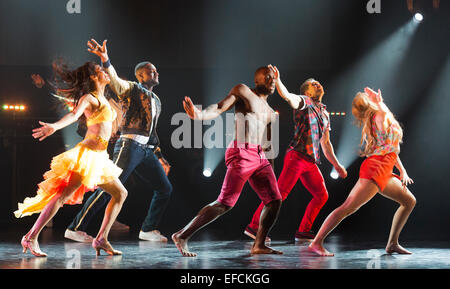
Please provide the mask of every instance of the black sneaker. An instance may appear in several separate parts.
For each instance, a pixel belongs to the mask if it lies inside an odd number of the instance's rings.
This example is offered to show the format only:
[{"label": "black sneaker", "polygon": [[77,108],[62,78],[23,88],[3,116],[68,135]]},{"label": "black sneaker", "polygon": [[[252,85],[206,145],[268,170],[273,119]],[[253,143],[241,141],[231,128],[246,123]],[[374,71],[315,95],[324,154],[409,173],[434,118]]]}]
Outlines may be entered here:
[{"label": "black sneaker", "polygon": [[306,232],[298,232],[298,230],[295,234],[295,241],[311,241],[315,238],[316,234],[312,231]]}]

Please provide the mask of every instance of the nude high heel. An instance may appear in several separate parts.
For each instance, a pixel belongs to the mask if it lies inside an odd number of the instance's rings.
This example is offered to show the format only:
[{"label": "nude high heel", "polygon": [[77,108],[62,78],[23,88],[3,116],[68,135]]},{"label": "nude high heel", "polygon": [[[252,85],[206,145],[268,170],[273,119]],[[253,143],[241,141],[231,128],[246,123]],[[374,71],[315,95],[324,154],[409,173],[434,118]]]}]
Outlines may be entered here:
[{"label": "nude high heel", "polygon": [[92,246],[96,251],[96,256],[98,256],[100,255],[100,251],[103,250],[108,254],[111,255],[122,255],[122,252],[114,249],[112,248],[111,244],[104,239],[94,239],[92,242]]},{"label": "nude high heel", "polygon": [[23,253],[26,253],[28,249],[29,249],[32,254],[37,257],[47,257],[47,254],[41,251],[38,244],[33,242],[25,236],[22,237],[21,244],[23,249]]}]

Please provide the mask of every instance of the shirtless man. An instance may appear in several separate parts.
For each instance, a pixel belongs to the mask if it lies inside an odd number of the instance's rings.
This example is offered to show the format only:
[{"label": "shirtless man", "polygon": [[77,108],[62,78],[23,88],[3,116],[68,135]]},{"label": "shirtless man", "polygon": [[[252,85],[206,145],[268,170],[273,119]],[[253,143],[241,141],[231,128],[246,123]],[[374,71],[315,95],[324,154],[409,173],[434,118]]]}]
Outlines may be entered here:
[{"label": "shirtless man", "polygon": [[195,253],[189,251],[187,242],[194,233],[230,210],[235,204],[247,179],[264,204],[261,216],[260,225],[250,254],[282,254],[282,252],[267,247],[264,242],[278,215],[281,205],[281,197],[274,172],[269,162],[265,157],[262,147],[263,136],[275,117],[275,113],[267,102],[268,96],[273,94],[275,90],[274,72],[267,66],[258,68],[255,73],[255,88],[251,89],[243,84],[236,85],[224,99],[218,103],[212,105],[201,111],[196,108],[189,97],[185,97],[183,104],[185,110],[190,119],[201,120],[211,120],[235,106],[235,140],[229,145],[225,154],[225,162],[227,166],[227,171],[220,194],[217,200],[207,205],[201,209],[195,218],[182,229],[172,235],[172,239],[183,256],[188,257],[195,257]]},{"label": "shirtless man", "polygon": [[[300,88],[300,95],[290,93],[281,81],[279,72],[276,67],[269,65],[274,74],[276,86],[279,95],[293,108],[295,127],[294,136],[286,152],[282,171],[278,179],[278,184],[283,200],[287,198],[299,179],[303,185],[313,196],[307,207],[299,227],[295,235],[295,241],[313,240],[315,235],[311,230],[315,219],[328,199],[328,194],[323,176],[318,166],[321,162],[320,157],[321,148],[326,158],[333,166],[341,178],[346,178],[347,172],[335,155],[333,146],[330,137],[330,118],[322,99],[324,95],[324,90],[321,84],[312,78],[305,81]],[[263,205],[262,203],[255,212],[251,221],[244,232],[247,236],[254,238],[259,225],[261,212]]]}]

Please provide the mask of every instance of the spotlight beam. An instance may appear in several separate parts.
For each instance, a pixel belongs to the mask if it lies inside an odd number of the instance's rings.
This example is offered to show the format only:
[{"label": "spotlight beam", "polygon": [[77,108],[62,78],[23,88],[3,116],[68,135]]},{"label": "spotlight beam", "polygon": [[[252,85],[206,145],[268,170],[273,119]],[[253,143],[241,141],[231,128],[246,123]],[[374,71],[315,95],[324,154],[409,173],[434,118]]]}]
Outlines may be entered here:
[{"label": "spotlight beam", "polygon": [[[344,73],[331,85],[329,91],[345,97],[347,103],[345,107],[350,107],[354,96],[358,90],[362,90],[366,86],[372,86],[384,90],[392,84],[392,81],[398,73],[400,64],[404,58],[417,29],[418,25],[411,19],[373,49],[356,64],[355,66]],[[349,166],[357,159],[359,148],[361,134],[360,129],[353,125],[351,121],[347,121],[344,125],[342,131],[342,135],[339,139],[337,150],[337,157],[345,167]]]}]

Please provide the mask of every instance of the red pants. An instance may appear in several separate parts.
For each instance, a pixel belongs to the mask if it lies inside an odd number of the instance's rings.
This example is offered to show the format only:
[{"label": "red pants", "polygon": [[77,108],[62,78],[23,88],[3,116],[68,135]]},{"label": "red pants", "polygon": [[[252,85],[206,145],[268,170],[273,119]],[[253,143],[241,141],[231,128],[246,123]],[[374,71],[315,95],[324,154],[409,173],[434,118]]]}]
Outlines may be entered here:
[{"label": "red pants", "polygon": [[[328,194],[323,177],[319,169],[315,163],[293,149],[289,149],[286,153],[284,160],[284,164],[282,172],[278,180],[278,186],[283,200],[285,200],[293,188],[297,181],[299,179],[307,190],[312,194],[313,198],[308,205],[299,227],[299,232],[308,232],[311,230],[313,223],[319,212],[328,199]],[[262,202],[255,213],[249,226],[256,231],[258,230],[260,217],[264,205]]]},{"label": "red pants", "polygon": [[274,200],[280,200],[281,196],[278,187],[276,177],[269,162],[265,157],[261,146],[252,144],[238,144],[235,140],[227,149],[225,155],[225,161],[227,168],[227,172],[223,183],[221,192],[217,200],[221,204],[231,207],[235,205],[246,182],[249,181],[250,185],[258,195],[264,204],[267,204]]}]

